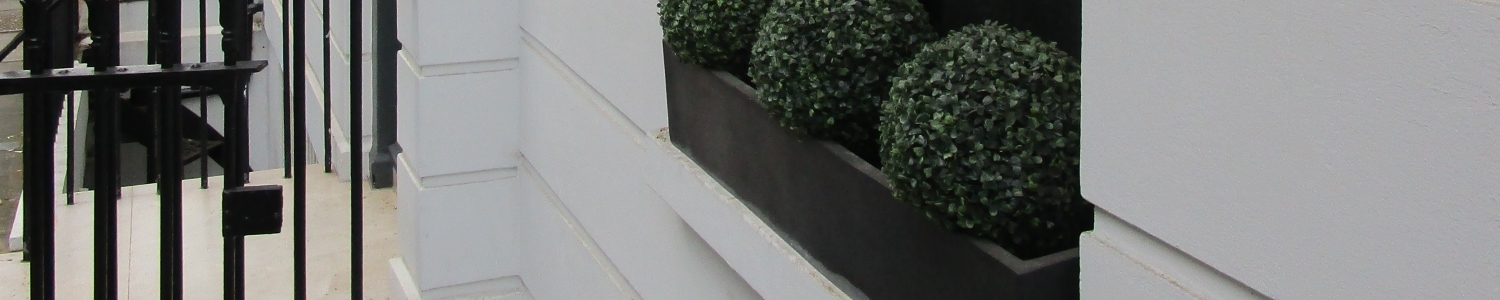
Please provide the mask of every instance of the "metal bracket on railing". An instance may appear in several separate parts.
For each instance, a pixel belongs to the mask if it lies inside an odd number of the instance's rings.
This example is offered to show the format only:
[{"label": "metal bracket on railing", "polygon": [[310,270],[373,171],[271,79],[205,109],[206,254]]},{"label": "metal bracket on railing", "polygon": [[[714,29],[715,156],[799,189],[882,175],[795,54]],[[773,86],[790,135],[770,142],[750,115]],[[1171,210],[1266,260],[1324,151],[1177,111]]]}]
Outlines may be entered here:
[{"label": "metal bracket on railing", "polygon": [[283,190],[281,186],[272,185],[268,186],[247,186],[227,189],[222,194],[222,237],[241,237],[253,235],[263,235],[280,233],[282,224]]}]

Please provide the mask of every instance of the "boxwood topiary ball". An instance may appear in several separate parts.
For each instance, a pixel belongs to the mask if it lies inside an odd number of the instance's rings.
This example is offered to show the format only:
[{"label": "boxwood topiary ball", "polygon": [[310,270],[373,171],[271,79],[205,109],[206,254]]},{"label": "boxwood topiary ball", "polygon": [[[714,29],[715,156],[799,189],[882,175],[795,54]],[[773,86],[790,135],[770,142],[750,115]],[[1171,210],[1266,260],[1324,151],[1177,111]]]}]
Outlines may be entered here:
[{"label": "boxwood topiary ball", "polygon": [[926,13],[915,0],[777,0],[765,14],[757,40],[752,48],[750,76],[757,89],[760,100],[784,127],[819,138],[834,140],[852,148],[861,143],[874,150],[879,116],[879,106],[889,94],[889,78],[899,64],[933,36]]},{"label": "boxwood topiary ball", "polygon": [[930,218],[953,230],[993,240],[1023,259],[1076,247],[1079,233],[1092,227],[1092,206],[1081,198],[1079,184],[1080,71],[1077,62],[1050,42],[1044,42],[1026,32],[988,23],[968,26],[939,41],[927,45],[909,61],[903,64],[894,77],[889,100],[884,104],[880,138],[883,167],[896,198],[919,207]]},{"label": "boxwood topiary ball", "polygon": [[740,72],[748,66],[750,48],[754,41],[762,15],[772,0],[663,0],[658,3],[660,14],[660,20],[665,39],[674,52],[686,63],[712,69]]}]

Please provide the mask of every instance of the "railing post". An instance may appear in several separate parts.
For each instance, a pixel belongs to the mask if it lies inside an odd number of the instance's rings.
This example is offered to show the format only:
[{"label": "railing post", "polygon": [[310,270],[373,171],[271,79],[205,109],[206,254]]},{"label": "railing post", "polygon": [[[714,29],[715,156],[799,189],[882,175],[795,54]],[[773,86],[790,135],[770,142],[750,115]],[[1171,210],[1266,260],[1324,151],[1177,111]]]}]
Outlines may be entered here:
[{"label": "railing post", "polygon": [[[350,156],[351,192],[351,290],[353,299],[363,299],[363,210],[363,158],[362,143],[363,129],[362,111],[363,97],[362,93],[363,73],[362,62],[356,59],[351,65],[350,80],[350,137],[351,151]],[[350,33],[351,55],[356,57],[362,54],[363,34],[363,0],[350,0]]]},{"label": "railing post", "polygon": [[[23,142],[25,149],[38,149],[25,154],[23,164],[25,179],[23,185],[25,216],[25,237],[26,250],[30,260],[30,289],[31,299],[50,300],[54,298],[54,258],[53,201],[55,197],[53,174],[53,155],[50,149],[54,140],[56,114],[49,93],[26,93],[23,100],[24,132]],[[41,74],[50,67],[48,32],[42,28],[48,28],[47,0],[25,0],[23,6],[25,36],[24,51],[24,66],[33,74]]]},{"label": "railing post", "polygon": [[[116,299],[118,295],[118,260],[117,203],[120,192],[120,139],[119,134],[121,101],[116,90],[94,90],[89,93],[91,109],[94,120],[95,142],[94,219],[95,263],[94,267],[95,299]],[[91,45],[89,49],[90,63],[95,70],[105,70],[119,65],[119,3],[112,0],[90,0],[88,4]]]},{"label": "railing post", "polygon": [[[248,108],[246,98],[243,92],[245,79],[235,76],[219,85],[223,91],[220,94],[226,110],[224,118],[226,126],[224,149],[230,153],[223,184],[226,190],[242,187],[248,180],[248,165],[243,163],[249,155],[247,146]],[[221,47],[227,65],[232,65],[250,59],[250,41],[248,3],[244,0],[222,0],[220,7]],[[244,241],[242,236],[224,236],[224,299],[245,299],[244,278]]]},{"label": "railing post", "polygon": [[[159,125],[157,142],[159,146],[158,157],[160,178],[157,183],[161,197],[161,248],[162,256],[160,269],[161,283],[161,295],[163,299],[183,299],[183,285],[182,194],[181,188],[183,165],[181,157],[182,139],[180,104],[181,86],[169,85],[159,87],[158,109],[156,113]],[[181,62],[181,0],[153,0],[154,8],[151,12],[151,22],[155,24],[158,31],[151,33],[159,44],[155,52],[156,62],[164,68],[178,66]]]},{"label": "railing post", "polygon": [[[239,139],[239,152],[243,154],[236,157],[245,183],[249,183],[249,174],[253,169],[250,164],[249,120],[248,89],[249,77],[236,77],[236,83],[234,91],[241,101],[237,101],[237,107],[242,113],[235,116],[239,125],[237,135]],[[253,34],[252,14],[259,9],[251,0],[237,0],[234,10],[236,17],[237,30],[242,37],[235,45],[237,54],[236,61],[247,61],[252,58]]]},{"label": "railing post", "polygon": [[297,9],[292,10],[292,31],[297,33],[292,42],[294,75],[292,79],[295,87],[293,91],[293,164],[292,168],[293,186],[293,215],[294,289],[294,299],[305,299],[307,295],[307,286],[306,273],[307,267],[306,244],[306,153],[307,132],[306,124],[306,92],[305,83],[307,82],[305,69],[306,63],[305,49],[306,45],[305,28],[305,0],[290,0],[291,4]]}]

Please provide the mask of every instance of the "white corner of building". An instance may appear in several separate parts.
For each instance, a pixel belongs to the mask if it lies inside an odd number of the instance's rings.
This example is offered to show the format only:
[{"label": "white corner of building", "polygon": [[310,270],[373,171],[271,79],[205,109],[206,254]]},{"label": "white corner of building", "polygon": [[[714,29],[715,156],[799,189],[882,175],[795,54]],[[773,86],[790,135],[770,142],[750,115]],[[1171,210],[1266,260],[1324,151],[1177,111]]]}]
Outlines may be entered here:
[{"label": "white corner of building", "polygon": [[400,256],[389,260],[390,272],[392,273],[391,290],[391,294],[394,299],[403,300],[421,300],[420,291],[417,286],[404,262]]},{"label": "white corner of building", "polygon": [[7,240],[7,249],[3,252],[9,252],[22,251],[24,248],[24,242],[22,238],[23,231],[22,229],[24,222],[24,207],[25,203],[24,198],[24,194],[21,197],[17,199],[18,205],[10,229]]}]

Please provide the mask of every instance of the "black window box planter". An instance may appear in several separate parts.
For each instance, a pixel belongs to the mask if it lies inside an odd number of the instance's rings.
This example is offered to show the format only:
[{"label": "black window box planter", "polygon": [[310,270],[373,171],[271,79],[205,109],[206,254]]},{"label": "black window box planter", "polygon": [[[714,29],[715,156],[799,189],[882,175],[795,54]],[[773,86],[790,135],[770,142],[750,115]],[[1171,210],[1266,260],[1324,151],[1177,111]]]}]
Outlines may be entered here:
[{"label": "black window box planter", "polygon": [[809,257],[859,290],[848,293],[873,299],[1079,299],[1079,265],[1077,248],[1025,261],[1017,258],[993,243],[946,231],[923,216],[912,206],[893,199],[883,173],[841,146],[787,131],[771,118],[757,100],[753,89],[732,75],[681,63],[668,47],[664,47],[670,135],[672,142],[793,243],[799,245]]}]

